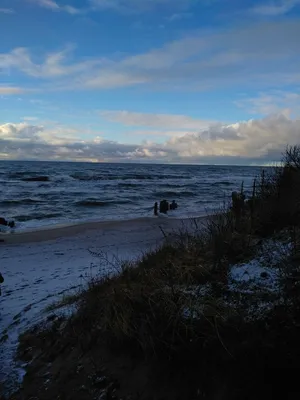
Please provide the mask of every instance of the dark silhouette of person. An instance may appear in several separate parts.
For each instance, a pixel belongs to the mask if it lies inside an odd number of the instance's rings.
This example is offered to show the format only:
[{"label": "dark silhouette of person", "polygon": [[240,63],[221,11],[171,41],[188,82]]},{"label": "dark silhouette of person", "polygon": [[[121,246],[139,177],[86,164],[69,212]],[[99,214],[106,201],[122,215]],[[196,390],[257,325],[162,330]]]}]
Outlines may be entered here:
[{"label": "dark silhouette of person", "polygon": [[157,216],[158,214],[158,204],[159,203],[155,202],[154,207],[154,215]]},{"label": "dark silhouette of person", "polygon": [[2,217],[0,217],[0,224],[6,226],[8,225],[7,221]]},{"label": "dark silhouette of person", "polygon": [[166,214],[169,209],[170,209],[169,202],[165,200],[165,208]]},{"label": "dark silhouette of person", "polygon": [[178,206],[176,202],[175,201],[174,199],[170,205],[170,210],[174,210],[178,208]]},{"label": "dark silhouette of person", "polygon": [[[0,274],[0,284],[2,284],[4,281],[4,279],[1,273]],[[0,296],[1,294],[1,286],[0,287]]]},{"label": "dark silhouette of person", "polygon": [[160,202],[160,211],[159,209],[160,213],[168,214],[167,213],[167,212],[169,209],[169,203],[165,200],[164,200]]},{"label": "dark silhouette of person", "polygon": [[11,227],[9,228],[14,228],[15,226],[15,222],[13,221],[8,222],[5,218],[1,217],[0,218],[0,225],[7,226]]}]

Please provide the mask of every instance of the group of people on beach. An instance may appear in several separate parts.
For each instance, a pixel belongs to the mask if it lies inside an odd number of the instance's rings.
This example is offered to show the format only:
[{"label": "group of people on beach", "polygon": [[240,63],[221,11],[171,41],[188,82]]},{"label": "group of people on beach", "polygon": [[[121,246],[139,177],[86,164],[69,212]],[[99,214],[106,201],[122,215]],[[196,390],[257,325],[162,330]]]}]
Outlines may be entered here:
[{"label": "group of people on beach", "polygon": [[168,214],[166,213],[170,210],[175,210],[179,207],[178,206],[174,199],[171,204],[166,200],[161,200],[159,205],[158,207],[158,202],[155,202],[154,207],[154,215],[157,216],[159,210],[159,213]]},{"label": "group of people on beach", "polygon": [[7,221],[5,218],[1,217],[0,218],[0,225],[5,226],[9,226],[7,227],[14,228],[15,226],[15,222],[13,221]]}]

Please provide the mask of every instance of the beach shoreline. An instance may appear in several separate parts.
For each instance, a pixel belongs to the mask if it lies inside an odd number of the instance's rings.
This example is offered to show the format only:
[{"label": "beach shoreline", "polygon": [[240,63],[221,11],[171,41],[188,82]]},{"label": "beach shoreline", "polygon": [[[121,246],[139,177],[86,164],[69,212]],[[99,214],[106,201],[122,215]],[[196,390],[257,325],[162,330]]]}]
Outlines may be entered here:
[{"label": "beach shoreline", "polygon": [[179,218],[164,216],[160,216],[158,217],[143,217],[134,219],[102,221],[96,221],[82,222],[71,224],[62,224],[47,226],[32,230],[17,232],[14,231],[0,234],[0,239],[2,239],[1,247],[2,246],[13,244],[17,244],[41,242],[56,240],[67,237],[72,237],[92,231],[102,231],[114,229],[127,230],[132,227],[133,232],[148,225],[147,226],[154,229],[160,226],[166,226],[176,229],[181,224],[195,219],[199,221],[207,219],[207,216],[200,216],[193,218]]}]

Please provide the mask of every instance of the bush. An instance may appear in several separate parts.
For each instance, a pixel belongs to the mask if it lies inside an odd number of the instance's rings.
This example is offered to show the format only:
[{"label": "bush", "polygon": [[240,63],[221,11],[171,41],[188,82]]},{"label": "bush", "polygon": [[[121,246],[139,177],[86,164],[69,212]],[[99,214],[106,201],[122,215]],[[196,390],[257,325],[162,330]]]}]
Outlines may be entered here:
[{"label": "bush", "polygon": [[297,147],[292,149],[288,149],[284,157],[284,163],[282,167],[278,167],[274,169],[268,174],[262,173],[261,177],[256,182],[256,192],[251,201],[251,207],[253,211],[253,224],[257,233],[266,236],[287,227],[298,227],[300,224],[300,151]]}]

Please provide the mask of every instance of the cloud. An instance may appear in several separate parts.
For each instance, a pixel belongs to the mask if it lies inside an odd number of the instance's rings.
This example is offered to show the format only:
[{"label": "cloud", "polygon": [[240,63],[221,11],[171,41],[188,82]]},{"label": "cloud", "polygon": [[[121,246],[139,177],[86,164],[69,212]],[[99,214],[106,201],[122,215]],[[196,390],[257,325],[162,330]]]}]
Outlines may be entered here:
[{"label": "cloud", "polygon": [[13,95],[23,93],[25,90],[19,87],[1,86],[0,87],[0,95]]},{"label": "cloud", "polygon": [[160,143],[150,141],[133,144],[127,144],[105,139],[96,132],[93,140],[83,140],[78,137],[82,130],[63,126],[48,126],[25,123],[0,125],[0,152],[2,158],[23,159],[94,161],[114,161],[125,162],[130,161],[188,163],[241,163],[245,164],[254,162],[259,163],[278,161],[287,144],[293,145],[300,143],[300,120],[291,119],[287,114],[278,113],[261,119],[238,122],[234,124],[211,126],[204,130],[179,136],[173,136]]},{"label": "cloud", "polygon": [[280,0],[282,1],[271,2],[254,7],[252,10],[254,13],[267,16],[276,16],[286,14],[291,11],[293,10],[293,8],[300,4],[300,0]]},{"label": "cloud", "polygon": [[194,15],[191,13],[186,12],[182,13],[175,13],[171,15],[171,16],[167,18],[168,21],[173,22],[184,19],[186,19],[190,18]]},{"label": "cloud", "polygon": [[50,10],[59,12],[60,11],[66,12],[72,15],[81,14],[86,12],[87,11],[83,9],[79,9],[69,5],[59,5],[56,1],[52,0],[27,0],[43,8],[50,9]]},{"label": "cloud", "polygon": [[22,118],[23,120],[27,122],[28,121],[36,121],[40,119],[37,117],[26,116]]},{"label": "cloud", "polygon": [[206,128],[215,122],[198,119],[183,115],[162,114],[144,113],[133,112],[125,111],[101,111],[100,114],[103,118],[107,119],[108,121],[115,122],[122,124],[126,126],[133,126],[155,128],[165,129],[184,130],[198,130]]},{"label": "cloud", "polygon": [[9,14],[13,14],[15,13],[14,9],[10,8],[0,8],[0,13]]},{"label": "cloud", "polygon": [[[254,88],[276,87],[283,85],[300,83],[300,75],[298,66],[300,62],[300,23],[298,19],[284,21],[263,22],[249,26],[241,26],[237,28],[227,28],[214,33],[203,30],[194,33],[172,42],[168,42],[159,48],[155,48],[139,54],[129,55],[112,54],[110,58],[97,57],[92,59],[81,59],[74,61],[72,46],[57,52],[40,55],[33,55],[27,48],[17,48],[8,53],[0,54],[0,67],[5,71],[18,70],[33,78],[51,79],[51,89],[110,89],[142,85],[152,90],[164,90],[170,87],[172,91],[186,89],[198,91],[203,91],[226,86],[232,87],[239,86]],[[36,62],[37,57],[43,61]]]},{"label": "cloud", "polygon": [[274,91],[275,90],[266,93],[261,91],[258,96],[244,99],[236,101],[235,103],[238,107],[246,109],[249,113],[266,115],[280,112],[282,110],[288,110],[300,116],[300,94],[296,92],[291,92],[278,90]]},{"label": "cloud", "polygon": [[76,63],[66,63],[67,59],[73,49],[73,46],[67,46],[64,50],[46,54],[44,61],[38,64],[33,61],[30,52],[25,48],[16,48],[9,53],[0,54],[0,70],[6,71],[10,74],[10,70],[15,69],[19,70],[29,76],[36,78],[60,78],[60,77],[79,73],[91,68],[95,65],[101,63],[101,60],[95,61],[88,61]]},{"label": "cloud", "polygon": [[179,9],[183,9],[188,8],[198,2],[198,0],[141,0],[90,0],[91,7],[97,10],[107,10],[107,9],[125,13],[137,13],[151,11],[159,8],[161,12],[162,8],[171,8],[173,11],[175,8]]}]

